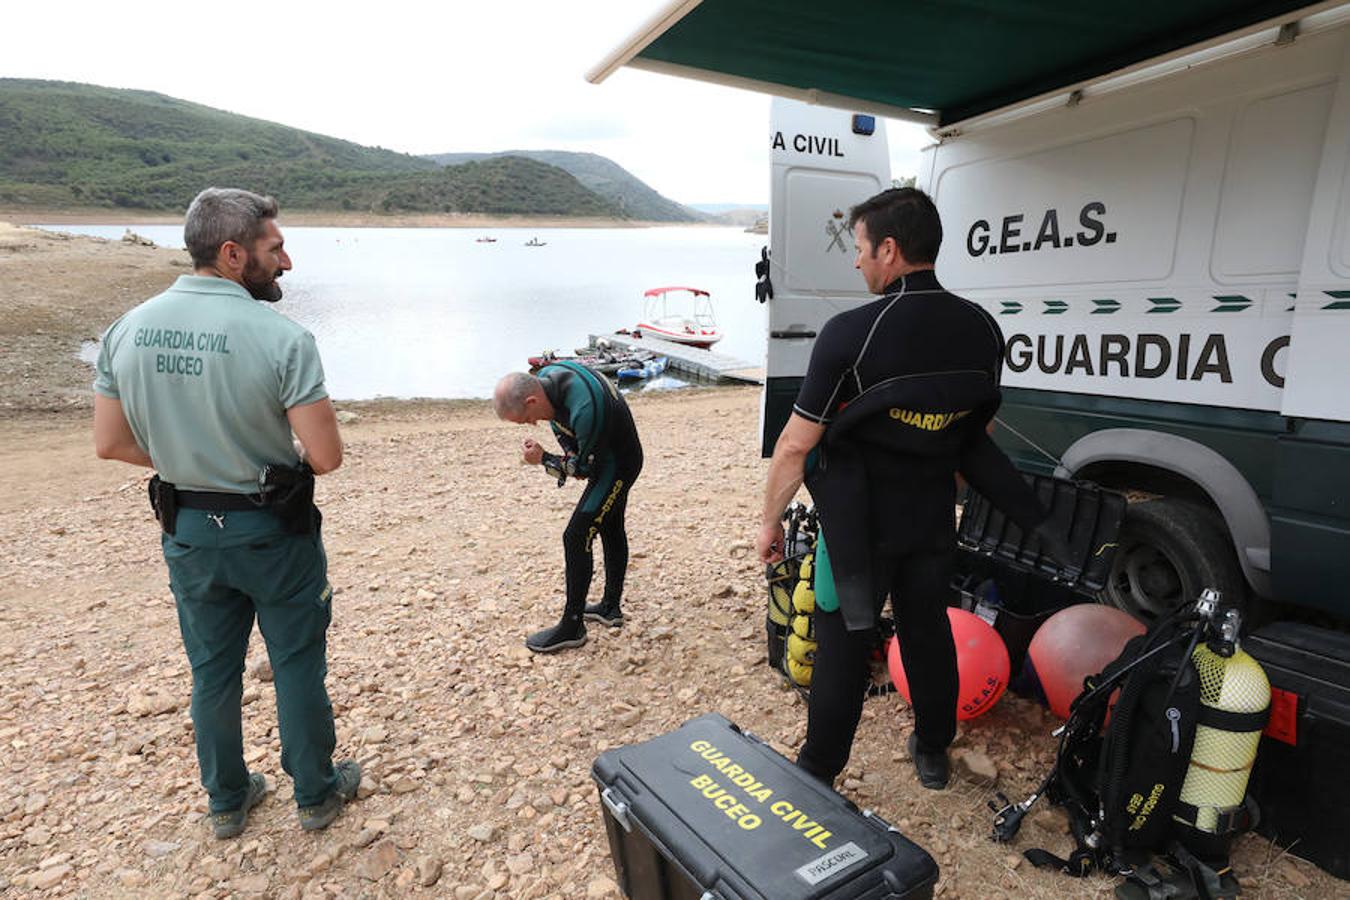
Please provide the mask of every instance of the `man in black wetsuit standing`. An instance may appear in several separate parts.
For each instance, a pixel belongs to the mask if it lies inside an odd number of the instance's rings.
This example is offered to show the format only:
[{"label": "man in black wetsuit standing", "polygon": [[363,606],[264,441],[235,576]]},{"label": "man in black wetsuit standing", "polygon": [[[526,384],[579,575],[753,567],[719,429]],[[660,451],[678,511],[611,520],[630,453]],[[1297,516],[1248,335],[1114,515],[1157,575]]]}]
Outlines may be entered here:
[{"label": "man in black wetsuit standing", "polygon": [[1023,504],[1014,517],[1034,529],[1043,515],[1009,462],[985,431],[997,405],[1004,340],[993,317],[976,305],[944,290],[933,271],[943,233],[936,206],[922,190],[903,188],[884,191],[850,212],[859,270],[878,300],[832,317],[821,330],[792,414],[774,447],[756,550],[765,563],[782,559],[782,513],[805,478],[820,515],[838,597],[834,610],[818,586],[815,625],[817,644],[806,737],[797,763],[829,784],[844,770],[861,713],[876,622],[889,594],[910,684],[916,726],[908,745],[922,785],[936,790],[945,787],[949,776],[946,749],[955,736],[958,681],[955,647],[947,614],[956,550],[954,511],[958,470],[980,488],[997,487]]},{"label": "man in black wetsuit standing", "polygon": [[[547,653],[584,645],[587,638],[583,617],[614,628],[623,625],[621,599],[628,559],[625,513],[629,491],[641,471],[644,453],[628,406],[610,380],[582,365],[569,361],[546,365],[535,374],[511,373],[501,379],[494,392],[494,408],[499,418],[524,425],[547,419],[563,452],[561,456],[545,452],[533,439],[525,439],[521,455],[528,464],[540,465],[562,485],[568,476],[588,481],[564,533],[564,548],[566,599],[561,622],[527,637],[526,645],[532,652]],[[594,572],[593,541],[599,535],[604,551],[605,584],[601,602],[587,606],[585,602]]]}]

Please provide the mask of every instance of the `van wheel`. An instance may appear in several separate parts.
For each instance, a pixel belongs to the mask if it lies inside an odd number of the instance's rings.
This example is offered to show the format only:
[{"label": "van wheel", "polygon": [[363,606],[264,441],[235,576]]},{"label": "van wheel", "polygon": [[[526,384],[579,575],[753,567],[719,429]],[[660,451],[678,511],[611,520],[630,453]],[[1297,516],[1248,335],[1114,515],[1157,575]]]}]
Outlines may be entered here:
[{"label": "van wheel", "polygon": [[1219,590],[1227,600],[1243,605],[1247,587],[1222,519],[1214,511],[1193,502],[1172,498],[1161,498],[1128,504],[1122,524],[1116,553],[1102,599],[1147,623],[1176,609],[1179,605],[1195,601],[1205,587]]}]

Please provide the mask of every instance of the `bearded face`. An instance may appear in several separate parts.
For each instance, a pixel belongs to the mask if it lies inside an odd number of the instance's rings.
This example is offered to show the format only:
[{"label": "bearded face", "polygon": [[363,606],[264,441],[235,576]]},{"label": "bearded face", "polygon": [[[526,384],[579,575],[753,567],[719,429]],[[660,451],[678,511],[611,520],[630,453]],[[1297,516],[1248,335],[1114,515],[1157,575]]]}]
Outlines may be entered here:
[{"label": "bearded face", "polygon": [[[283,291],[277,280],[283,275],[284,269],[268,263],[257,255],[250,253],[247,264],[242,274],[243,285],[254,299],[267,302],[277,302],[283,297]],[[262,254],[267,257],[272,254]]]}]

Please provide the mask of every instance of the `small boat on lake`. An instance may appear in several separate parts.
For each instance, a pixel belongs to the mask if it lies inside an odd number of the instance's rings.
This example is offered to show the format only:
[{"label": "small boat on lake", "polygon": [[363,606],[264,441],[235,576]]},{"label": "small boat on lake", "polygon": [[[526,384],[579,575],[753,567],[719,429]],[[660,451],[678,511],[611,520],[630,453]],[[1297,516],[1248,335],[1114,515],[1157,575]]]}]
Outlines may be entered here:
[{"label": "small boat on lake", "polygon": [[669,357],[659,356],[646,361],[617,369],[616,376],[619,381],[638,380],[646,380],[661,375],[666,369]]},{"label": "small boat on lake", "polygon": [[546,246],[548,242],[543,242],[539,241],[536,236],[529,241],[525,242],[524,246],[531,247],[539,247]]},{"label": "small boat on lake", "polygon": [[529,357],[527,361],[532,371],[553,363],[568,361],[584,365],[602,374],[613,375],[626,368],[639,368],[656,356],[650,351],[613,352],[591,348],[588,352],[579,352],[575,354],[562,354],[552,351],[536,356]]},{"label": "small boat on lake", "polygon": [[[709,292],[694,287],[670,286],[650,289],[644,293],[644,313],[642,319],[633,330],[652,337],[705,349],[721,340],[723,335],[714,318]],[[684,293],[690,295],[688,300],[683,298]]]},{"label": "small boat on lake", "polygon": [[497,242],[497,238],[489,236],[483,236],[476,239],[476,243],[493,243]]}]

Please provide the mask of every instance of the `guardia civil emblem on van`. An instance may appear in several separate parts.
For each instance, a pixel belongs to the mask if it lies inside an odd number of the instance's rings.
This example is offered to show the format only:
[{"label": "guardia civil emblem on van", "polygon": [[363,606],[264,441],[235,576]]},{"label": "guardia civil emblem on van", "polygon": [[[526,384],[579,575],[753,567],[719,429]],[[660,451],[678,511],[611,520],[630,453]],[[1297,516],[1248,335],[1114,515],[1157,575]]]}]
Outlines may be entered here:
[{"label": "guardia civil emblem on van", "polygon": [[852,231],[845,219],[843,211],[836,209],[832,214],[831,220],[826,222],[825,230],[830,239],[826,249],[827,253],[832,251],[837,245],[841,252],[847,254],[849,249],[844,239],[844,234],[852,238]]}]

